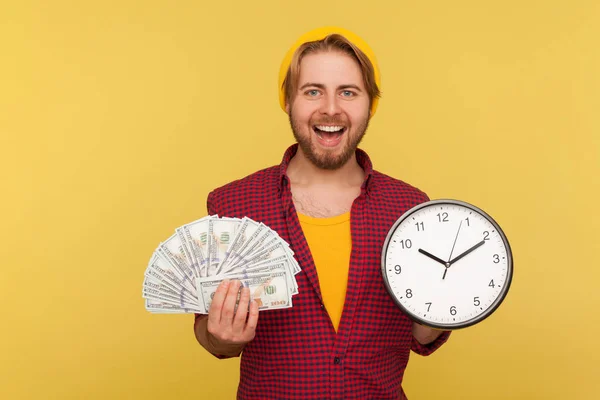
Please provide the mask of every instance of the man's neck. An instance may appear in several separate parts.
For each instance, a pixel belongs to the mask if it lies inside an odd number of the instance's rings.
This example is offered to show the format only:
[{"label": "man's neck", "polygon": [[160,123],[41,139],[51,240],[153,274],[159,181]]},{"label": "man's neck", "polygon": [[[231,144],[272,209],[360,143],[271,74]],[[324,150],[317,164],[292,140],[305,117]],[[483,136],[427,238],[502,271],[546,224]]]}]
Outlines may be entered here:
[{"label": "man's neck", "polygon": [[365,173],[358,163],[355,154],[341,167],[335,170],[328,170],[322,169],[314,165],[305,155],[300,147],[292,159],[291,159],[287,169],[287,174],[292,184],[293,185],[305,187],[315,186],[360,187],[364,179]]}]

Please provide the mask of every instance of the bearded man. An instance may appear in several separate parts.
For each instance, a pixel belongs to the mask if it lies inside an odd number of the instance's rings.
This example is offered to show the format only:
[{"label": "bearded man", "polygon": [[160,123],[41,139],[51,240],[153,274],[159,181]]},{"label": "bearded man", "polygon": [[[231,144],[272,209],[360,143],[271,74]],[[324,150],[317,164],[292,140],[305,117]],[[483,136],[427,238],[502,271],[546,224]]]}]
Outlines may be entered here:
[{"label": "bearded man", "polygon": [[422,355],[429,355],[446,341],[450,333],[425,327],[411,321],[395,304],[385,288],[380,266],[382,249],[388,231],[400,216],[415,205],[429,200],[425,193],[410,185],[374,170],[367,154],[358,147],[376,110],[380,96],[380,77],[374,53],[361,38],[343,28],[328,27],[316,29],[302,36],[287,53],[281,65],[279,83],[281,108],[287,113],[296,143],[286,150],[281,164],[262,170],[212,191],[207,199],[208,213],[240,218],[248,217],[270,227],[289,243],[302,270],[296,277],[299,289],[292,308],[259,313],[257,304],[249,299],[249,289],[240,287],[240,281],[223,281],[215,294],[207,316],[197,314],[194,326],[196,338],[210,353],[220,358],[241,356],[238,399],[406,399],[401,383],[411,350]]}]

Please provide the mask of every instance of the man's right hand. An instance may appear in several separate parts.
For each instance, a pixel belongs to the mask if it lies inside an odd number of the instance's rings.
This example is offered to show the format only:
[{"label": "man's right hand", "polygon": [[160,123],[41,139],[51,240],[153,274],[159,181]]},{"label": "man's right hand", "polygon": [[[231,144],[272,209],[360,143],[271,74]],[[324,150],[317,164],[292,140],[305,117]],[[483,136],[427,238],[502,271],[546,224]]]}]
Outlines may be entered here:
[{"label": "man's right hand", "polygon": [[207,331],[207,339],[212,353],[229,354],[241,351],[244,345],[251,341],[254,337],[258,319],[258,304],[254,301],[250,302],[250,292],[249,288],[242,288],[238,306],[236,311],[236,304],[240,290],[241,282],[237,280],[232,281],[224,280],[217,289],[208,312]]}]

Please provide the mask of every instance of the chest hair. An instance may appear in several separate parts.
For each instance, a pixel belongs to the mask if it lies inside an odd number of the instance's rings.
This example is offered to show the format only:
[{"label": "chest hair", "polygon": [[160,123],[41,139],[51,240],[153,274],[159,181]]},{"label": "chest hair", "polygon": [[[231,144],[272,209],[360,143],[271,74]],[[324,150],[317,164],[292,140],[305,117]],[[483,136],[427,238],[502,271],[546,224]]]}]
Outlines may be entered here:
[{"label": "chest hair", "polygon": [[315,218],[327,218],[332,217],[346,213],[350,211],[354,200],[360,193],[361,188],[343,191],[331,191],[327,192],[323,191],[314,191],[298,189],[292,191],[293,200],[296,210],[302,214]]}]

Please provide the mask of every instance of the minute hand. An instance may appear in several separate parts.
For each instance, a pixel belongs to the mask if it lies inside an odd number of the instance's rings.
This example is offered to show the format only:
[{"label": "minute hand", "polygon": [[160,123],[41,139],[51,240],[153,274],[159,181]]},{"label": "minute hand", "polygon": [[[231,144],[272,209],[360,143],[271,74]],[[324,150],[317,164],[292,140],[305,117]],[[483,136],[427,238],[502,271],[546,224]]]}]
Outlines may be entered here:
[{"label": "minute hand", "polygon": [[465,256],[484,244],[486,240],[482,240],[482,241],[476,244],[469,249],[464,252],[448,262],[448,264],[452,264],[456,262]]}]

